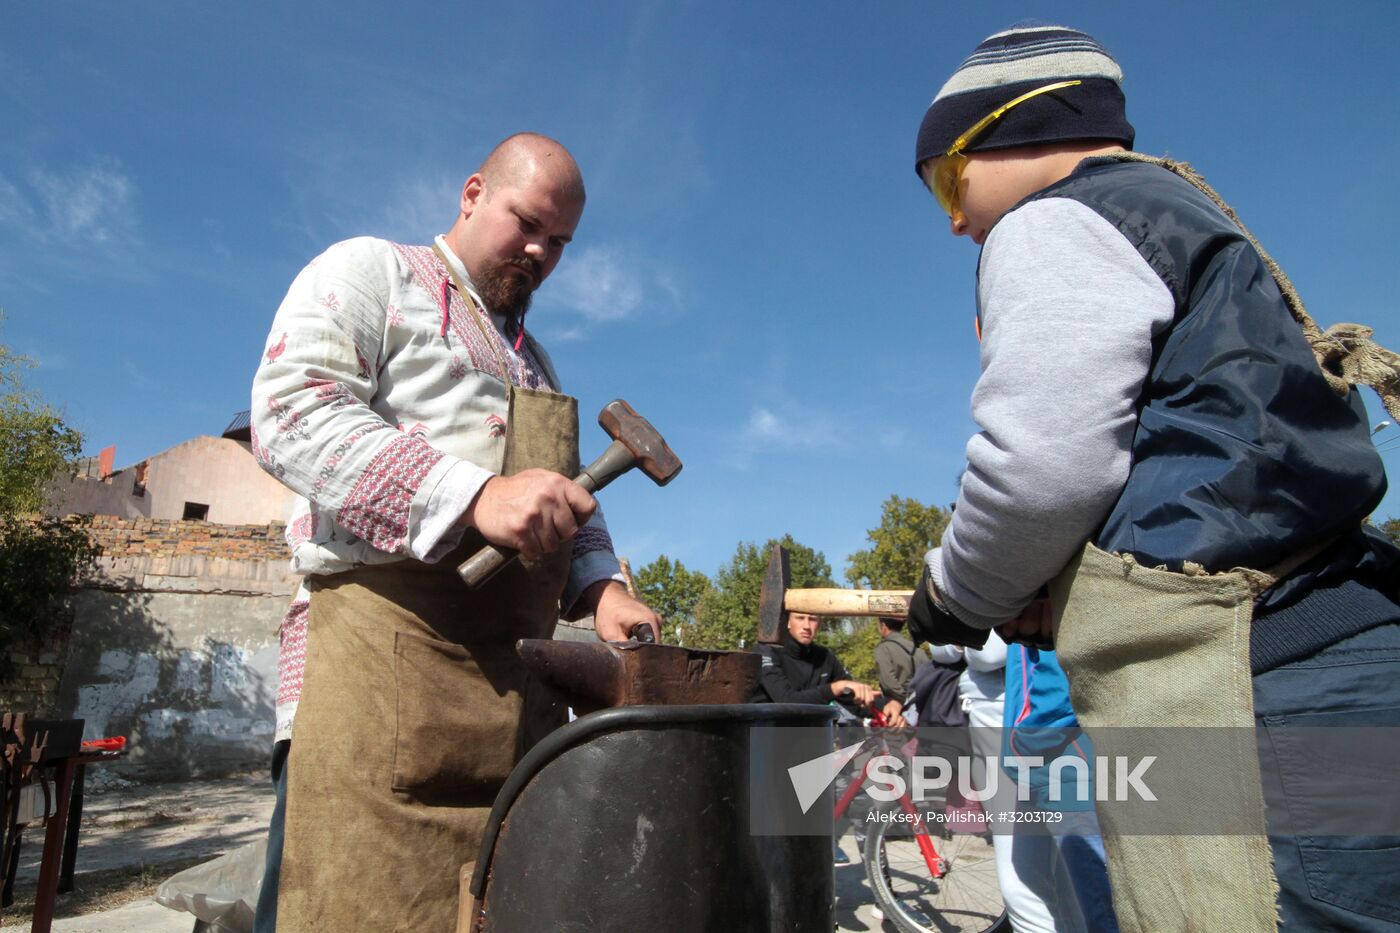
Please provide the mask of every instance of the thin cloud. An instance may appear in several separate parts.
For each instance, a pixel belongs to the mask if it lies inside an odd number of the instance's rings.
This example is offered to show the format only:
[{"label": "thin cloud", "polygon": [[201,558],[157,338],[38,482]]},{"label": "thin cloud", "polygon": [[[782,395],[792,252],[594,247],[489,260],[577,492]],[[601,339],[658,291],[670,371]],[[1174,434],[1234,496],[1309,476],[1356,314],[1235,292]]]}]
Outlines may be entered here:
[{"label": "thin cloud", "polygon": [[446,232],[453,220],[455,206],[458,202],[462,181],[443,172],[432,176],[418,175],[399,181],[392,186],[384,202],[387,206],[378,220],[367,224],[365,228],[393,241],[408,243],[427,243],[435,234]]},{"label": "thin cloud", "polygon": [[[546,323],[549,344],[556,344],[577,342],[587,339],[590,335],[586,327],[580,326],[570,326],[558,329],[550,327]],[[529,325],[533,328],[537,322],[533,322]]]},{"label": "thin cloud", "polygon": [[42,352],[32,349],[26,349],[24,356],[32,361],[36,369],[61,370],[70,368],[71,360],[69,356],[60,352]]},{"label": "thin cloud", "polygon": [[781,421],[774,413],[765,408],[759,408],[752,412],[745,432],[751,439],[764,440],[785,439],[786,435]]},{"label": "thin cloud", "polygon": [[835,452],[843,448],[844,433],[839,430],[835,421],[826,416],[793,408],[779,412],[767,407],[758,407],[751,412],[741,436],[749,452],[780,450],[802,450]]},{"label": "thin cloud", "polygon": [[0,177],[0,222],[28,226],[33,218],[33,208],[23,193],[5,178]]},{"label": "thin cloud", "polygon": [[648,284],[638,271],[640,264],[635,258],[624,256],[620,249],[610,246],[589,246],[569,253],[550,279],[550,301],[580,314],[591,323],[613,322],[628,319],[638,312],[646,302]]},{"label": "thin cloud", "polygon": [[130,359],[124,359],[122,365],[122,371],[133,386],[144,389],[153,387],[156,383],[149,374],[140,366]]},{"label": "thin cloud", "polygon": [[908,432],[900,426],[864,423],[861,444],[851,443],[849,430],[842,427],[842,420],[828,413],[814,412],[791,406],[778,410],[760,405],[752,410],[739,437],[736,465],[745,467],[752,456],[776,451],[791,452],[810,452],[832,455],[858,454],[869,449],[871,440],[882,450],[895,451],[904,447],[909,439]]},{"label": "thin cloud", "polygon": [[95,166],[58,174],[41,168],[31,172],[28,180],[40,203],[47,223],[40,233],[48,237],[66,238],[80,236],[92,242],[100,243],[127,238],[136,225],[134,205],[136,190],[129,178],[111,166]]}]

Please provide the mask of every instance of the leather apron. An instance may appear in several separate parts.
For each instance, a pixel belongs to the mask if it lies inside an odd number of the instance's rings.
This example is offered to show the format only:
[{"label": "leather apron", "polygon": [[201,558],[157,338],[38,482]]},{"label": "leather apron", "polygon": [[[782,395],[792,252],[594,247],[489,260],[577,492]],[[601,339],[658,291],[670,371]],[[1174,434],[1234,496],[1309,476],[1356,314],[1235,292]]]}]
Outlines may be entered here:
[{"label": "leather apron", "polygon": [[[304,680],[289,761],[285,840],[279,892],[278,926],[281,933],[384,931],[451,933],[457,924],[460,866],[475,858],[493,799],[515,764],[534,743],[565,721],[565,710],[552,693],[523,667],[514,650],[516,639],[552,637],[570,564],[569,547],[537,562],[516,561],[475,592],[462,583],[455,568],[485,542],[473,528],[455,551],[434,565],[408,560],[309,578],[310,602]],[[563,395],[514,387],[498,354],[509,391],[502,475],[534,467],[578,475],[577,400]],[[485,332],[483,316],[459,281],[458,288]]]},{"label": "leather apron", "polygon": [[1277,883],[1267,836],[1255,726],[1248,634],[1255,596],[1273,578],[1252,570],[1195,576],[1142,567],[1130,557],[1107,553],[1090,544],[1049,587],[1054,610],[1056,652],[1068,678],[1073,709],[1092,740],[1095,756],[1132,763],[1156,756],[1144,780],[1157,799],[1154,803],[1129,795],[1117,800],[1119,786],[1098,786],[1096,807],[1103,834],[1115,911],[1123,933],[1199,930],[1275,931]]}]

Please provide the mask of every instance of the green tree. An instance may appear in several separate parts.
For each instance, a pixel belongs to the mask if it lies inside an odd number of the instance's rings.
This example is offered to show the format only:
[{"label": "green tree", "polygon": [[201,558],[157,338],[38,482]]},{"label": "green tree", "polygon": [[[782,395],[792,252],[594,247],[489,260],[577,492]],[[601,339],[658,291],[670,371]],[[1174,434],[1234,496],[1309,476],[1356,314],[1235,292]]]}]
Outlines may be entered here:
[{"label": "green tree", "polygon": [[768,541],[761,548],[750,542],[740,542],[733,557],[717,571],[713,587],[704,593],[696,608],[694,630],[695,642],[687,641],[688,646],[716,649],[734,649],[753,646],[757,632],[759,599],[771,549],[774,544],[780,544],[789,551],[792,586],[799,588],[835,586],[829,564],[822,553],[798,543],[788,534],[781,539]]},{"label": "green tree", "polygon": [[34,392],[25,388],[21,372],[33,364],[0,344],[0,679],[7,679],[13,672],[12,650],[24,651],[34,647],[42,636],[67,615],[66,599],[77,572],[94,560],[99,551],[89,538],[87,517],[50,518],[37,514],[48,502],[55,478],[74,472],[82,441],[81,435],[64,423],[61,417]]},{"label": "green tree", "polygon": [[1391,518],[1381,523],[1380,528],[1395,544],[1400,545],[1400,518]]},{"label": "green tree", "polygon": [[878,672],[873,653],[881,638],[876,620],[867,618],[853,621],[845,620],[826,620],[819,631],[818,640],[835,654],[853,679],[873,685],[878,685]]},{"label": "green tree", "polygon": [[845,575],[848,582],[857,587],[877,589],[913,589],[921,578],[924,554],[939,543],[951,517],[949,512],[937,506],[927,506],[914,499],[892,495],[883,505],[880,524],[866,533],[872,547],[850,554]]},{"label": "green tree", "polygon": [[22,370],[33,366],[29,359],[12,353],[8,347],[0,345],[0,488],[0,516],[39,511],[46,505],[53,480],[65,473],[72,474],[82,445],[81,435],[63,422],[61,418],[34,393],[23,386]]},{"label": "green tree", "polygon": [[691,645],[695,635],[693,630],[697,603],[712,586],[710,579],[702,572],[688,570],[679,560],[673,561],[663,554],[637,572],[634,578],[641,599],[663,618],[663,641],[673,644]]}]

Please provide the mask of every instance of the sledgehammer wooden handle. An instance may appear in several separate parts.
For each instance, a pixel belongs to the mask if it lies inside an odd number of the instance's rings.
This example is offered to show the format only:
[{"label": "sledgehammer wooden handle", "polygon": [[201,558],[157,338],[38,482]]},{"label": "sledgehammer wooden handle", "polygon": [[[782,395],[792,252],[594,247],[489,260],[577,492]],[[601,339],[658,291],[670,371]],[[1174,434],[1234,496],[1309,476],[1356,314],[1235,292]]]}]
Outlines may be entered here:
[{"label": "sledgehammer wooden handle", "polygon": [[493,545],[487,544],[470,558],[458,566],[459,574],[469,587],[474,589],[479,587],[507,564],[518,556],[518,551]]},{"label": "sledgehammer wooden handle", "polygon": [[[466,561],[459,565],[458,573],[471,589],[479,588],[505,566],[519,556],[519,551],[491,544],[487,544]],[[606,485],[616,473],[610,475],[604,474],[605,479],[600,482],[589,471],[603,473],[603,469],[598,465],[611,456],[606,465],[620,468],[620,462],[628,451],[615,441],[603,456],[573,481],[591,494]],[[621,448],[620,454],[616,448]],[[619,460],[618,464],[611,463]]]},{"label": "sledgehammer wooden handle", "polygon": [[914,591],[890,590],[815,589],[789,589],[784,594],[784,609],[790,612],[799,612],[827,616],[905,616]]}]

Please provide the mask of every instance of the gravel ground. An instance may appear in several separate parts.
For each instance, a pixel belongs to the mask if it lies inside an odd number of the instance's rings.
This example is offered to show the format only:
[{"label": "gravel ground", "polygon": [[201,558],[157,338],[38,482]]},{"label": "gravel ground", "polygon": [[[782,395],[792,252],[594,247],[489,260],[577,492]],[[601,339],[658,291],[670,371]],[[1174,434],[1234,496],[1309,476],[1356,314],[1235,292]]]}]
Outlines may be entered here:
[{"label": "gravel ground", "polygon": [[[265,773],[235,778],[144,786],[117,781],[89,789],[83,815],[75,885],[81,891],[86,873],[156,865],[155,876],[162,880],[174,871],[160,872],[159,865],[187,864],[194,859],[211,859],[263,836],[274,802]],[[119,906],[55,920],[55,933],[188,933],[193,925],[193,916],[159,906],[148,896]],[[894,933],[894,927],[878,919],[854,839],[848,835],[841,842],[850,862],[835,866],[837,930],[854,933]],[[43,837],[37,832],[27,835],[15,891],[22,896],[33,889]],[[5,930],[28,931],[28,916],[15,916],[13,907],[0,918]],[[59,896],[59,909],[62,914],[65,896]]]},{"label": "gravel ground", "polygon": [[[56,906],[60,917],[66,912],[64,903],[83,891],[85,879],[106,878],[128,869],[136,886],[143,875],[158,882],[187,864],[213,858],[263,836],[275,801],[266,772],[238,777],[171,784],[135,784],[101,774],[98,768],[89,770],[90,784],[85,798],[76,865],[75,895],[60,895]],[[161,933],[166,930],[188,932],[194,923],[191,915],[165,909],[147,898],[134,904],[54,921],[54,931],[145,931]],[[42,829],[25,833],[15,890],[19,901],[32,897],[43,843]],[[28,930],[28,912],[19,912],[17,904],[0,915],[5,930]],[[129,926],[123,918],[136,914]]]}]

